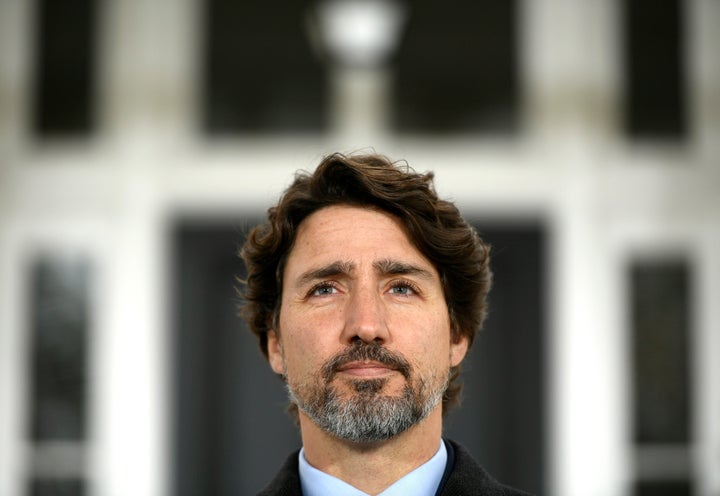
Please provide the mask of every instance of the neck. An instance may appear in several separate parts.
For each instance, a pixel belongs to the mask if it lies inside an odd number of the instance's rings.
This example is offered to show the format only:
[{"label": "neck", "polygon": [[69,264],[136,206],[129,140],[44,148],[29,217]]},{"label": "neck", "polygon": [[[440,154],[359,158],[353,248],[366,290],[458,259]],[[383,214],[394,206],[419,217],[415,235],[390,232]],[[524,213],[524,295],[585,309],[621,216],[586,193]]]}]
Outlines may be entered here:
[{"label": "neck", "polygon": [[368,494],[378,494],[405,475],[426,462],[435,455],[440,444],[442,429],[442,408],[440,404],[424,420],[392,439],[370,443],[355,443],[339,439],[318,428],[307,416],[300,412],[300,423],[304,450],[307,461],[316,468],[342,480]]}]

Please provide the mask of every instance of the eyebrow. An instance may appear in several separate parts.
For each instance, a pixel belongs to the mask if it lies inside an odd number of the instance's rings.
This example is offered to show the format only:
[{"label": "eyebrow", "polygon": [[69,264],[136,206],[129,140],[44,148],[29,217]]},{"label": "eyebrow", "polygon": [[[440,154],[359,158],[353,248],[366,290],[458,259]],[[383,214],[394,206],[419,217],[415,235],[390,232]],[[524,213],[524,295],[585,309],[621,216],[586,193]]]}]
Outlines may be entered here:
[{"label": "eyebrow", "polygon": [[[345,276],[349,275],[355,270],[356,266],[353,262],[347,261],[336,261],[321,267],[311,269],[301,274],[297,279],[297,286],[303,286],[310,283],[315,280],[338,276]],[[391,259],[384,259],[372,263],[376,272],[381,275],[413,275],[430,280],[434,278],[432,273],[428,270],[409,263]]]},{"label": "eyebrow", "polygon": [[303,286],[315,280],[341,275],[348,275],[355,270],[355,264],[348,261],[337,261],[318,268],[311,269],[301,274],[297,281],[298,286]]},{"label": "eyebrow", "polygon": [[378,273],[382,275],[413,275],[430,280],[434,279],[432,272],[426,269],[408,263],[390,259],[385,259],[374,262],[373,266]]}]

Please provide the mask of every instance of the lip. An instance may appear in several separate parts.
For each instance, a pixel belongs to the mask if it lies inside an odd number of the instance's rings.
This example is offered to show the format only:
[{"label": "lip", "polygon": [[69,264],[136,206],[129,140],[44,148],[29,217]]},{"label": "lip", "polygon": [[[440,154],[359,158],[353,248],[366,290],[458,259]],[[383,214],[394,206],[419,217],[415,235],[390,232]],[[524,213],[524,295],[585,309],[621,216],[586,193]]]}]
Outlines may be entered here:
[{"label": "lip", "polygon": [[371,361],[367,362],[352,362],[344,365],[338,368],[338,372],[358,377],[378,377],[396,371],[396,369],[390,366],[378,362]]}]

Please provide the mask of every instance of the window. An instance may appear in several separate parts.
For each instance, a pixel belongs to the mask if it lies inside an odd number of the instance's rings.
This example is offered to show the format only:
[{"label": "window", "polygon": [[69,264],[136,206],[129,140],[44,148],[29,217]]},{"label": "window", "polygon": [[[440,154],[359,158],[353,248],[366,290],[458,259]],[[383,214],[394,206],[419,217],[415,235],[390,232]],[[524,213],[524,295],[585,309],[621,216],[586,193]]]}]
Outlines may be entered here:
[{"label": "window", "polygon": [[624,43],[624,87],[625,109],[624,125],[625,131],[631,138],[683,138],[687,131],[684,70],[685,62],[684,56],[683,5],[681,0],[625,0],[623,25]]},{"label": "window", "polygon": [[68,0],[61,2],[50,0],[38,0],[36,4],[37,11],[36,62],[34,98],[33,131],[41,137],[75,136],[88,134],[95,125],[95,54],[96,0]]},{"label": "window", "polygon": [[399,131],[440,133],[461,132],[513,132],[517,124],[518,91],[516,13],[516,1],[484,2],[465,0],[446,4],[424,1],[412,2],[409,7],[406,32],[397,57],[394,94],[395,124]]},{"label": "window", "polygon": [[29,436],[31,444],[30,495],[83,495],[84,448],[87,437],[87,349],[89,325],[89,295],[90,267],[86,260],[80,258],[62,259],[51,257],[42,257],[36,260],[31,270],[31,298],[30,319],[32,330],[30,365],[30,417]]},{"label": "window", "polygon": [[690,310],[690,277],[687,263],[681,261],[638,262],[631,268],[633,393],[634,405],[633,413],[637,474],[636,494],[640,496],[648,494],[689,495],[690,480],[691,406],[690,374],[689,370],[690,330],[689,314]]},{"label": "window", "polygon": [[212,134],[259,132],[318,131],[325,127],[325,85],[325,74],[319,60],[313,55],[304,26],[307,2],[291,2],[279,9],[275,3],[258,0],[237,1],[229,0],[209,0],[206,4],[205,36],[204,105],[204,129]]}]

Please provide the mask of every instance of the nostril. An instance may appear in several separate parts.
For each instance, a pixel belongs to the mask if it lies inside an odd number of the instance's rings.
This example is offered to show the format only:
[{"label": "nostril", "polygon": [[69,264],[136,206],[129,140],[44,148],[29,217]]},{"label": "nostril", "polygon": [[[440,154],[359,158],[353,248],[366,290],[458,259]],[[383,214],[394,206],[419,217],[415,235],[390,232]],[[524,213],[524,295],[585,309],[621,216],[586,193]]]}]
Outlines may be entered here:
[{"label": "nostril", "polygon": [[385,341],[380,337],[371,337],[373,338],[368,337],[367,339],[359,335],[356,335],[351,338],[351,344],[355,344],[360,342],[369,343],[373,342],[377,344],[381,344]]}]

